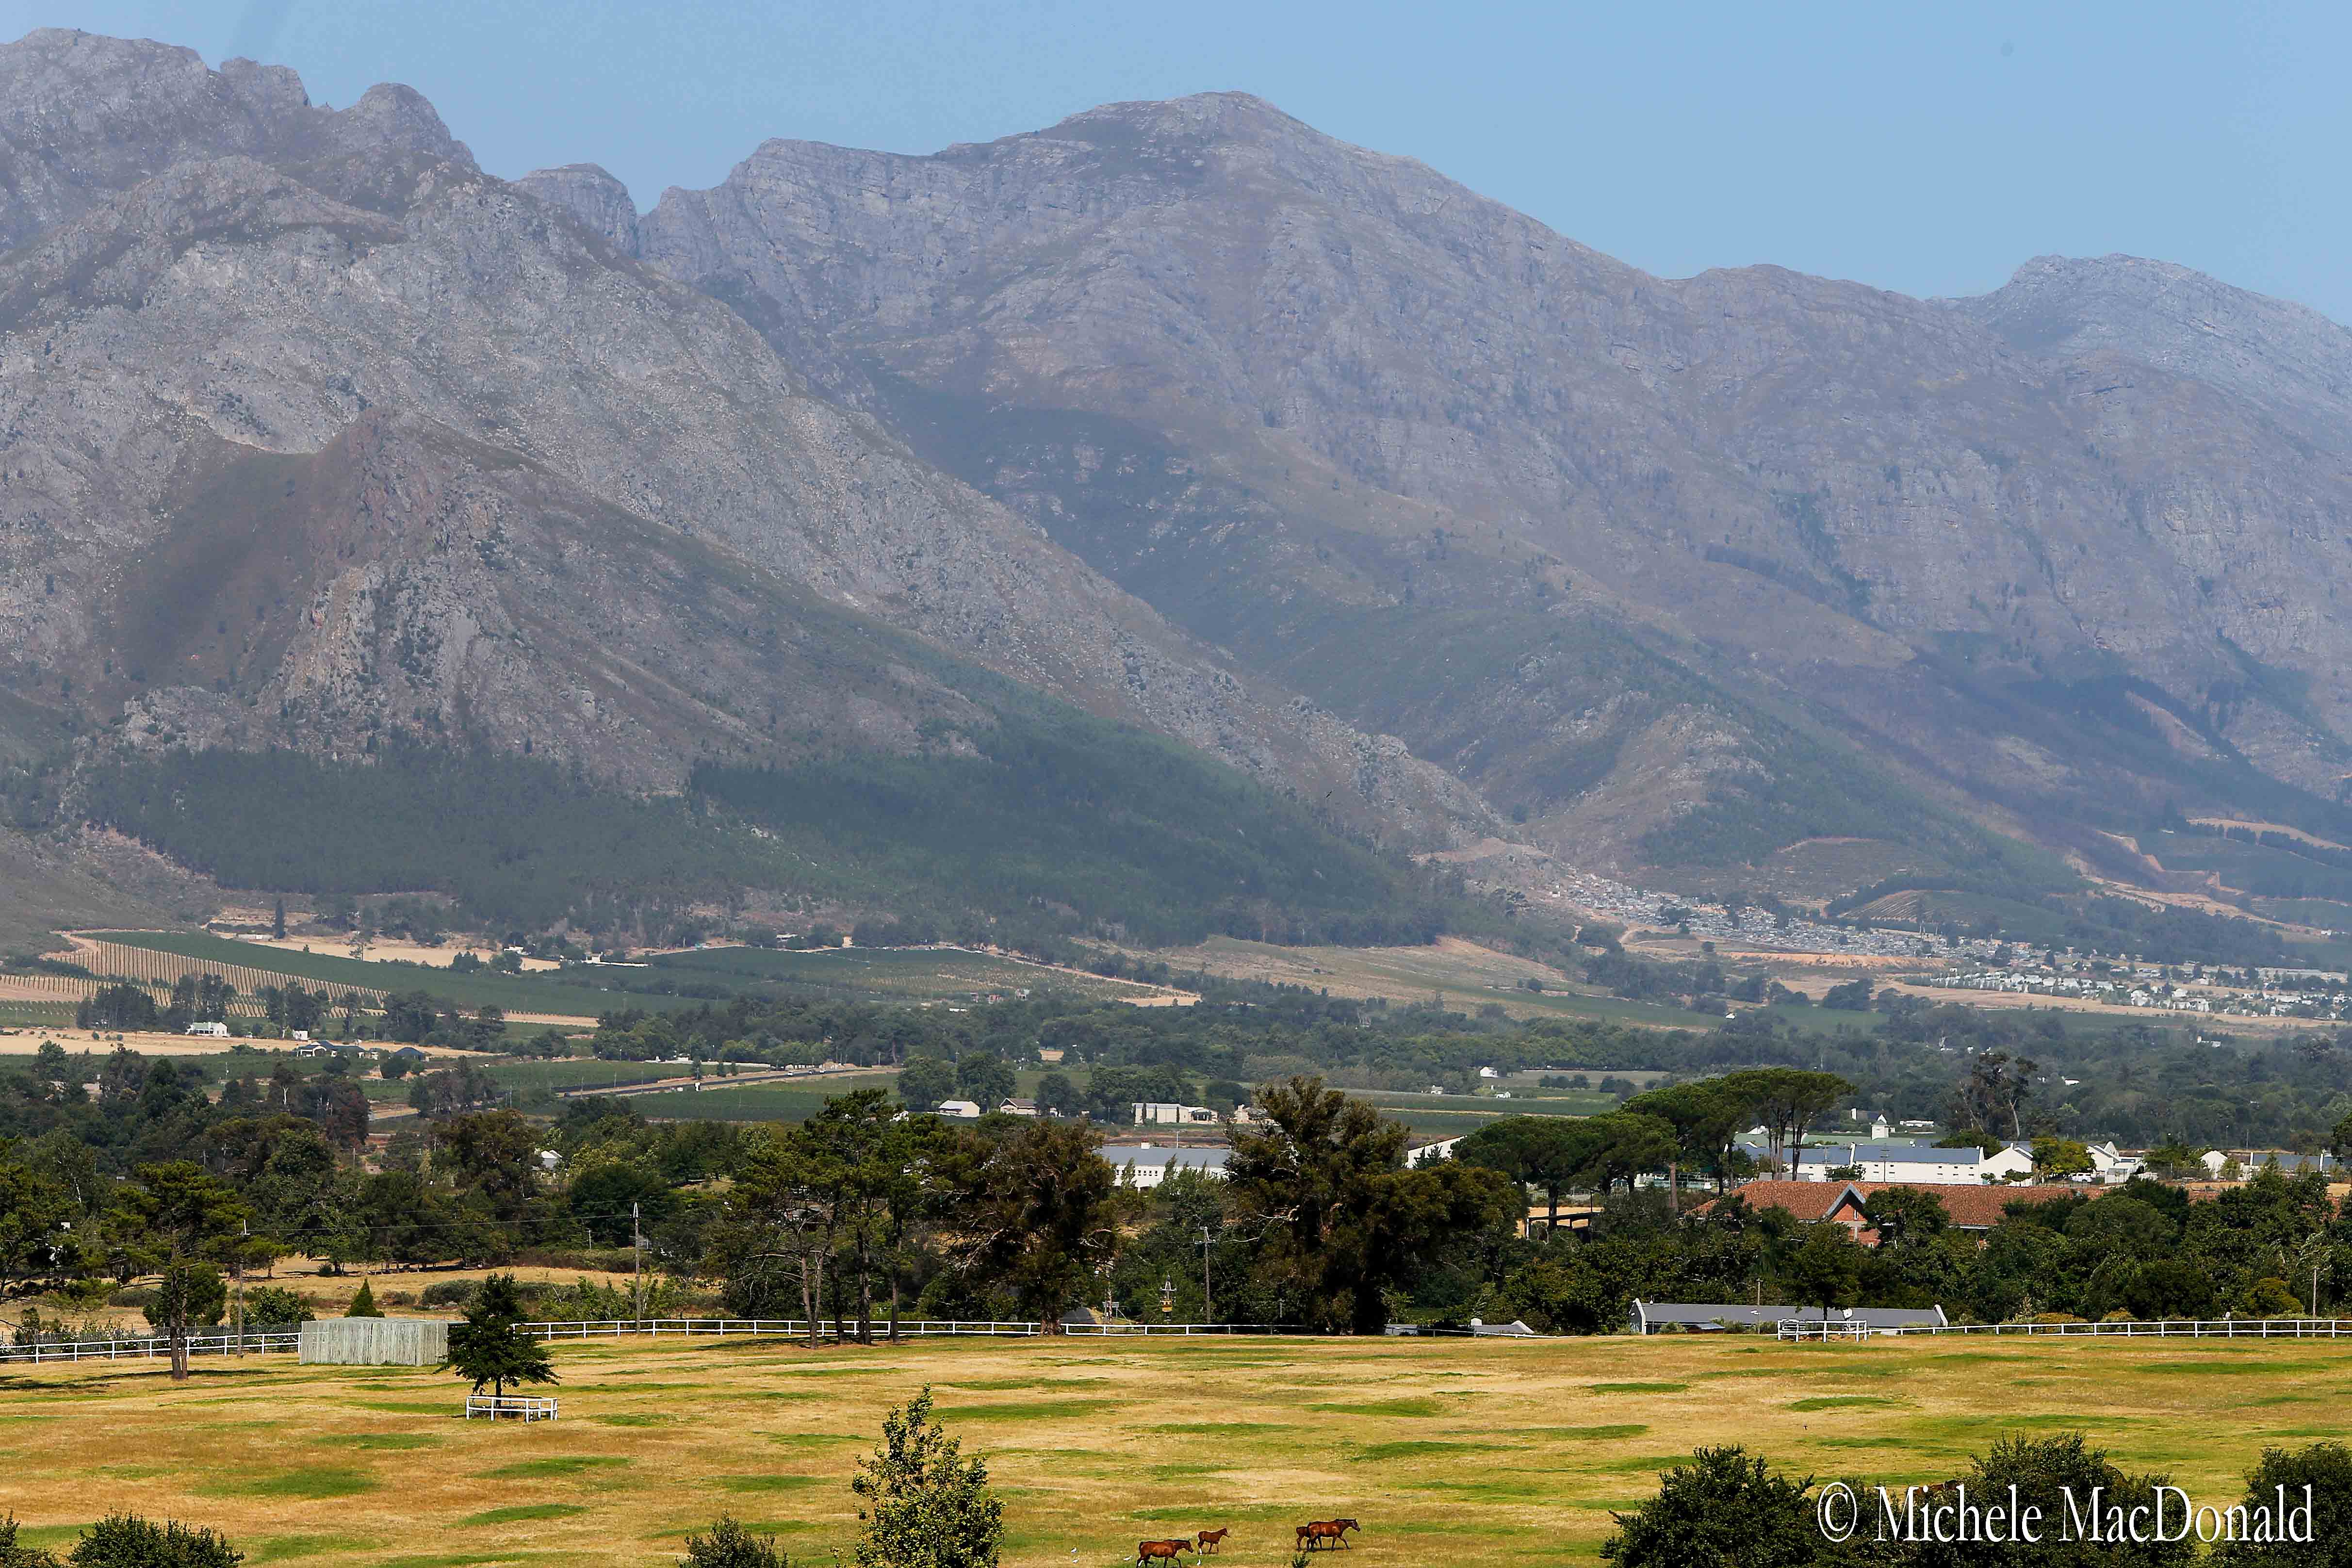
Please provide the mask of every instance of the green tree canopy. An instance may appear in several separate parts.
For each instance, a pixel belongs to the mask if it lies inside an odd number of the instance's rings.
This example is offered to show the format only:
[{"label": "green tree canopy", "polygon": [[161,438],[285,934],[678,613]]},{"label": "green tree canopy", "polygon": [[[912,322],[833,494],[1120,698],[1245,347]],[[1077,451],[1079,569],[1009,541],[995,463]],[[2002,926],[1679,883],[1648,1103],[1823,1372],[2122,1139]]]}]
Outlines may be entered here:
[{"label": "green tree canopy", "polygon": [[161,1327],[169,1340],[173,1380],[184,1380],[188,1375],[187,1341],[190,1325],[208,1306],[216,1320],[219,1275],[214,1262],[231,1254],[249,1211],[229,1186],[189,1161],[142,1165],[118,1191],[109,1226],[125,1266],[163,1277],[157,1299]]},{"label": "green tree canopy", "polygon": [[474,1293],[464,1320],[450,1326],[447,1358],[443,1366],[469,1380],[478,1394],[488,1384],[494,1394],[503,1394],[509,1385],[549,1384],[558,1381],[544,1343],[520,1328],[521,1308],[514,1275],[489,1274]]},{"label": "green tree canopy", "polygon": [[916,1397],[885,1415],[882,1444],[871,1458],[860,1460],[852,1486],[864,1526],[854,1552],[857,1568],[995,1568],[1003,1537],[1002,1504],[990,1489],[985,1461],[962,1456],[959,1440],[948,1436],[932,1418],[933,1400],[928,1385]]},{"label": "green tree canopy", "polygon": [[1453,1160],[1410,1172],[1402,1167],[1405,1128],[1313,1077],[1262,1087],[1257,1099],[1269,1121],[1267,1131],[1238,1136],[1227,1169],[1236,1220],[1260,1236],[1257,1278],[1297,1321],[1329,1330],[1377,1334],[1388,1321],[1387,1292],[1410,1279],[1440,1243],[1506,1226],[1517,1218],[1525,1199],[1503,1173]]},{"label": "green tree canopy", "polygon": [[1036,1121],[994,1142],[968,1132],[953,1162],[958,1206],[959,1261],[963,1269],[1008,1287],[1048,1334],[1059,1331],[1061,1315],[1081,1302],[1097,1261],[1108,1256],[1117,1241],[1118,1213],[1117,1173],[1099,1153],[1100,1133],[1081,1124]]}]

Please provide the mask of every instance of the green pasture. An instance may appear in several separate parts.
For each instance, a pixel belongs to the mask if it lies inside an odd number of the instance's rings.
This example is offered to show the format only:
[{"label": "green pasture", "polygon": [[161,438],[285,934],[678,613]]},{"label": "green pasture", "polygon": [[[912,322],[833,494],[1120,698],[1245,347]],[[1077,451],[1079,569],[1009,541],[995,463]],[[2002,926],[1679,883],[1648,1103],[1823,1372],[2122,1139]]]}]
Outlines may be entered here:
[{"label": "green pasture", "polygon": [[987,1462],[1005,1510],[1007,1568],[1101,1568],[1133,1558],[1135,1542],[1227,1525],[1233,1568],[1286,1568],[1297,1522],[1343,1514],[1360,1520],[1360,1568],[1593,1563],[1619,1510],[1654,1490],[1657,1471],[1701,1445],[1742,1442],[1790,1470],[1899,1484],[1944,1480],[2001,1435],[2080,1428],[2128,1468],[2166,1471],[2198,1501],[2231,1502],[2263,1447],[2336,1436],[2352,1344],[1945,1339],[1798,1347],[1750,1336],[1528,1341],[1294,1339],[959,1341],[815,1352],[771,1341],[650,1341],[558,1346],[560,1421],[526,1426],[458,1420],[461,1385],[431,1369],[299,1367],[282,1356],[237,1364],[208,1362],[177,1388],[151,1363],[11,1369],[0,1380],[0,1456],[11,1461],[7,1501],[34,1543],[58,1546],[107,1508],[125,1504],[225,1529],[254,1563],[361,1568],[459,1568],[465,1564],[671,1564],[685,1536],[726,1511],[776,1534],[799,1560],[846,1559],[857,1527],[848,1481],[888,1406],[929,1384],[945,1423]]}]

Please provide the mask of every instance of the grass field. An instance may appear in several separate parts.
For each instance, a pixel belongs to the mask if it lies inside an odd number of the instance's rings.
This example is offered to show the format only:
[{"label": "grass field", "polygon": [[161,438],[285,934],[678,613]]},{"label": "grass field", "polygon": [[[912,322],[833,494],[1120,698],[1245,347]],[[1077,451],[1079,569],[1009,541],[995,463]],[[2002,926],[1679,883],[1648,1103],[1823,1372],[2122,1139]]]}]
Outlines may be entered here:
[{"label": "grass field", "polygon": [[803,1121],[817,1112],[827,1100],[866,1088],[889,1089],[896,1083],[894,1073],[830,1077],[807,1084],[758,1085],[735,1089],[707,1089],[698,1092],[638,1097],[631,1104],[650,1121],[693,1120],[721,1121]]},{"label": "grass field", "polygon": [[1949,1479],[1997,1436],[2084,1427],[2128,1468],[2167,1470],[2198,1502],[2230,1503],[2261,1448],[2337,1435],[2352,1348],[2326,1343],[1924,1341],[1796,1348],[1767,1341],[1612,1338],[1532,1342],[1288,1340],[950,1342],[814,1352],[769,1342],[596,1343],[557,1348],[562,1420],[525,1428],[456,1420],[461,1385],[429,1370],[299,1367],[283,1356],[236,1368],[208,1362],[179,1389],[146,1365],[23,1368],[0,1380],[0,1446],[10,1463],[6,1499],[34,1542],[57,1545],[110,1505],[223,1527],[255,1563],[431,1568],[503,1563],[669,1564],[684,1535],[725,1511],[774,1532],[804,1562],[846,1553],[856,1527],[847,1482],[887,1406],[929,1383],[949,1427],[988,1460],[1005,1507],[1010,1568],[1099,1568],[1132,1558],[1134,1542],[1228,1523],[1234,1568],[1284,1568],[1296,1521],[1344,1514],[1362,1521],[1361,1568],[1461,1568],[1595,1561],[1611,1518],[1654,1489],[1654,1472],[1700,1445],[1738,1441],[1793,1470],[1903,1483]]},{"label": "grass field", "polygon": [[1048,967],[960,949],[898,949],[862,948],[798,951],[735,947],[660,954],[650,961],[655,970],[715,979],[755,992],[769,986],[797,992],[817,991],[866,1000],[969,1000],[984,994],[1009,995],[1020,991],[1044,989],[1104,1000],[1134,1001],[1162,999],[1177,994],[1166,988]]},{"label": "grass field", "polygon": [[[1632,1001],[1573,988],[1567,976],[1548,965],[1487,949],[1457,938],[1444,938],[1426,946],[1379,948],[1286,947],[1220,936],[1193,947],[1157,954],[1180,971],[1196,969],[1222,976],[1305,986],[1348,997],[1382,997],[1398,1005],[1440,1000],[1447,1009],[1472,1012],[1492,1003],[1514,1018],[1578,1018],[1673,1027],[1712,1028],[1721,1017],[1672,1006]],[[1541,993],[1526,991],[1518,983],[1533,977],[1547,986]]]},{"label": "grass field", "polygon": [[389,991],[421,990],[472,1008],[490,1004],[512,1012],[593,1018],[602,1011],[624,1005],[655,1008],[687,1005],[675,998],[630,996],[544,979],[505,976],[484,972],[465,974],[408,963],[381,963],[323,952],[307,953],[193,932],[107,931],[85,933],[122,944],[200,961],[247,966],[317,984],[345,984]]}]

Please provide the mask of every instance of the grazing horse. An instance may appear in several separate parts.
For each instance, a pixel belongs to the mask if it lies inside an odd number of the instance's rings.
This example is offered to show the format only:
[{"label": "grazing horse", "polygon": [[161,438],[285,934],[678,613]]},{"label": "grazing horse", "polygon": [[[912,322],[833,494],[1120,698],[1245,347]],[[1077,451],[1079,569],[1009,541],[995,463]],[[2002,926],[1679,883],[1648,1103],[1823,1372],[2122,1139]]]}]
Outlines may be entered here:
[{"label": "grazing horse", "polygon": [[1345,1531],[1349,1529],[1360,1530],[1360,1525],[1352,1519],[1315,1521],[1297,1527],[1297,1535],[1299,1548],[1303,1550],[1318,1550],[1328,1542],[1346,1549]]},{"label": "grazing horse", "polygon": [[1139,1542],[1137,1561],[1139,1566],[1150,1561],[1165,1561],[1173,1563],[1181,1552],[1192,1549],[1192,1543],[1189,1538],[1177,1540],[1146,1541]]},{"label": "grazing horse", "polygon": [[1223,1542],[1230,1533],[1229,1528],[1219,1528],[1214,1530],[1203,1530],[1199,1532],[1197,1538],[1197,1551],[1202,1554],[1213,1554],[1217,1552]]}]

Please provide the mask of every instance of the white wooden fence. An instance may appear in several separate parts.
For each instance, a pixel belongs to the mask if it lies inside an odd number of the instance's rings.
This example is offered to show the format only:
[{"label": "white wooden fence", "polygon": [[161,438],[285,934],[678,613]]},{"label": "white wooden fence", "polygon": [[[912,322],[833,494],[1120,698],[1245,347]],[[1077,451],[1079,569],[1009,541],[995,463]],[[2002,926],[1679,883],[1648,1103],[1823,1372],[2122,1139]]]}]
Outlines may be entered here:
[{"label": "white wooden fence", "polygon": [[557,1400],[553,1397],[503,1394],[484,1394],[476,1393],[467,1395],[464,1415],[467,1419],[482,1416],[493,1419],[520,1419],[525,1422],[551,1421],[558,1418]]},{"label": "white wooden fence", "polygon": [[[0,1348],[0,1363],[35,1363],[167,1358],[171,1352],[168,1336],[45,1342]],[[192,1335],[186,1343],[190,1356],[294,1353],[299,1346],[299,1332],[293,1329]]]},{"label": "white wooden fence", "polygon": [[[555,1342],[640,1335],[656,1338],[808,1338],[807,1321],[679,1318],[591,1321],[541,1321],[520,1325],[526,1331],[544,1341]],[[168,1357],[170,1341],[163,1335],[40,1342],[0,1348],[0,1363],[45,1363]],[[1064,1325],[1061,1331],[1075,1336],[1293,1334],[1306,1331],[1295,1325],[1137,1323]],[[299,1331],[289,1329],[190,1336],[190,1355],[288,1353],[299,1351]],[[1043,1327],[1035,1321],[968,1321],[900,1320],[900,1337],[1036,1337]],[[816,1328],[820,1342],[838,1342],[842,1335],[828,1319]],[[888,1337],[887,1320],[876,1320],[872,1330],[877,1341]],[[855,1321],[845,1326],[855,1334]]]},{"label": "white wooden fence", "polygon": [[2252,1339],[2352,1338],[2352,1321],[2329,1319],[2228,1319],[2204,1320],[2126,1321],[2088,1322],[2030,1322],[1974,1325],[1871,1326],[1858,1321],[1780,1320],[1778,1337],[1784,1341],[1861,1340],[1874,1337],[1927,1335],[2239,1338]]}]

